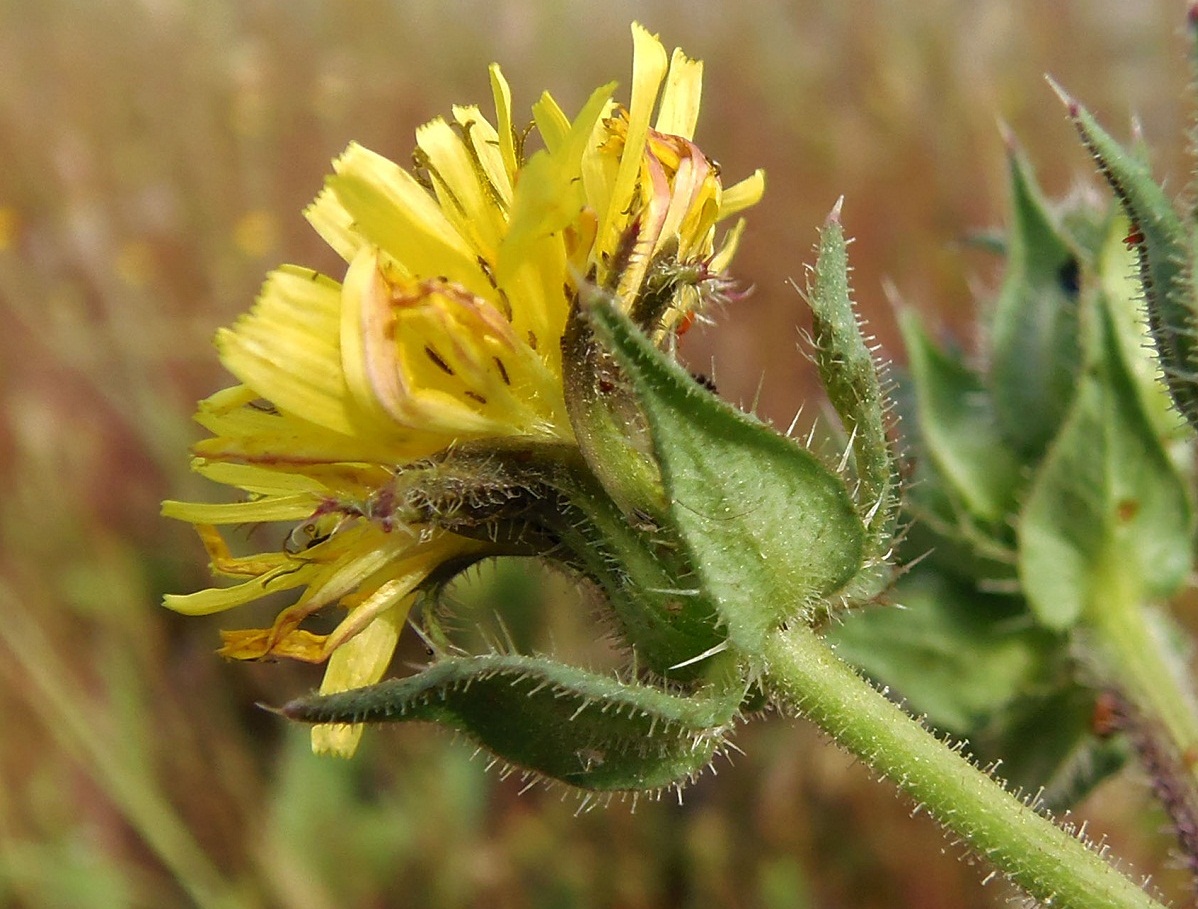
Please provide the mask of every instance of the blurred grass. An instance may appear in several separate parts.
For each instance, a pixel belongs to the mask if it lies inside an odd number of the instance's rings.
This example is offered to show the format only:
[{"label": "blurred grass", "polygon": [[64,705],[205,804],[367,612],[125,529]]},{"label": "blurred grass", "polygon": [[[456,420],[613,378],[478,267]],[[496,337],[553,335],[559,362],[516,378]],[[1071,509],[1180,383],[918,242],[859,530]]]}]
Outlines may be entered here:
[{"label": "blurred grass", "polygon": [[[742,0],[738,4],[533,2],[244,2],[8,0],[0,5],[0,401],[0,907],[56,907],[738,907],[1003,905],[1010,894],[943,849],[939,832],[801,725],[776,720],[747,727],[737,740],[747,754],[690,789],[684,804],[645,802],[575,815],[575,799],[498,780],[463,744],[427,727],[379,730],[352,764],[312,758],[304,734],[255,709],[315,685],[311,667],[224,664],[212,656],[222,619],[180,619],[157,606],[162,594],[204,585],[204,555],[187,529],[158,518],[159,499],[213,497],[186,469],[194,400],[225,384],[208,339],[249,305],[267,268],[285,259],[334,270],[336,263],[300,217],[336,153],[352,138],[404,161],[417,125],[460,101],[489,102],[485,64],[501,61],[524,110],[547,87],[570,110],[598,83],[629,74],[628,21],[635,16],[709,65],[700,143],[733,179],[765,165],[768,196],[752,216],[736,271],[758,291],[688,347],[697,369],[713,357],[722,393],[748,402],[761,384],[760,411],[785,425],[812,385],[792,328],[805,320],[787,277],[801,278],[818,223],[844,192],[858,297],[889,350],[896,350],[882,279],[968,337],[973,289],[992,287],[994,263],[960,248],[967,231],[1003,220],[1004,164],[996,117],[1011,125],[1054,192],[1093,180],[1059,107],[1040,77],[1048,71],[1114,125],[1138,113],[1161,172],[1182,184],[1183,4],[977,0],[836,4]],[[503,608],[514,635],[580,653],[593,634],[568,582],[527,577],[516,564],[460,591],[464,614]],[[1107,785],[1083,810],[1135,869],[1176,885],[1142,785]]]}]

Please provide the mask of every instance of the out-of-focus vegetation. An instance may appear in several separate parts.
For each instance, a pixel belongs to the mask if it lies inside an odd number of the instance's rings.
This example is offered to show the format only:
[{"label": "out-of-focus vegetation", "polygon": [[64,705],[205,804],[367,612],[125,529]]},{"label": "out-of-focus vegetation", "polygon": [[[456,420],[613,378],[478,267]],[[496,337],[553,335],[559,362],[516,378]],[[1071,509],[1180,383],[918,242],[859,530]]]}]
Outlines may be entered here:
[{"label": "out-of-focus vegetation", "polygon": [[[257,709],[314,686],[320,671],[306,666],[224,664],[213,656],[219,626],[248,616],[180,619],[157,606],[162,594],[205,584],[204,553],[187,528],[158,518],[159,499],[216,496],[186,468],[193,402],[226,383],[208,339],[249,305],[266,270],[284,260],[335,270],[337,264],[300,216],[337,152],[352,138],[403,161],[416,126],[457,102],[489,103],[486,63],[501,61],[523,110],[547,87],[569,108],[606,79],[628,80],[632,16],[707,62],[707,95],[698,140],[733,179],[766,166],[767,199],[753,212],[735,271],[757,291],[687,347],[692,364],[706,371],[711,356],[722,393],[749,402],[762,381],[759,410],[785,425],[812,385],[795,345],[802,307],[784,279],[800,276],[820,221],[843,192],[859,301],[890,351],[898,350],[882,280],[967,336],[973,297],[993,291],[995,264],[960,241],[1004,219],[1005,169],[997,117],[1019,136],[1051,193],[1090,180],[1091,169],[1041,73],[1048,70],[1112,122],[1136,112],[1149,138],[1180,135],[1184,70],[1179,3],[902,2],[554,3],[247,2],[8,0],[0,9],[0,615],[0,906],[40,907],[727,906],[1003,906],[1010,893],[987,887],[935,828],[803,726],[777,721],[746,727],[736,742],[747,753],[690,789],[683,804],[646,802],[575,815],[575,798],[498,779],[463,745],[430,728],[378,729],[353,763],[311,757],[306,734]],[[568,582],[517,566],[485,571],[455,594],[464,619],[502,609],[511,634],[545,648],[592,649],[591,613]],[[1135,778],[1106,785],[1080,809],[1137,871],[1170,881],[1159,817]],[[1154,169],[1183,181],[1181,150],[1158,145]],[[423,657],[414,639],[400,661]]]}]

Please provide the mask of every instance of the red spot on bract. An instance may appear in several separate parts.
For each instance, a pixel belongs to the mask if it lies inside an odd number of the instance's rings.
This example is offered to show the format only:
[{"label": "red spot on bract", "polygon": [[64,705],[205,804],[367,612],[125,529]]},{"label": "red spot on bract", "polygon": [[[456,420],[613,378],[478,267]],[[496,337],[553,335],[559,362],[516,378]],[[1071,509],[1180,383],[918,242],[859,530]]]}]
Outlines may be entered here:
[{"label": "red spot on bract", "polygon": [[1100,738],[1108,738],[1116,733],[1120,727],[1119,704],[1117,696],[1110,692],[1102,692],[1095,701],[1090,723],[1092,733]]},{"label": "red spot on bract", "polygon": [[1123,241],[1128,248],[1132,249],[1143,243],[1145,238],[1139,227],[1134,225]]}]

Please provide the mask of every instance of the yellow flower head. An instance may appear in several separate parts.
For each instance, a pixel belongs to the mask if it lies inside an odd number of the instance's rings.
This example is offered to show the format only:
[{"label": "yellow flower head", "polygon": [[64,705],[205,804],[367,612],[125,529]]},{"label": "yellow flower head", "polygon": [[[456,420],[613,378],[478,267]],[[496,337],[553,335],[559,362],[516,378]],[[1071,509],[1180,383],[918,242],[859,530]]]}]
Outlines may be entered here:
[{"label": "yellow flower head", "polygon": [[[496,545],[436,526],[420,487],[432,456],[489,438],[509,444],[572,443],[574,436],[563,393],[561,340],[572,303],[583,281],[612,289],[631,313],[659,266],[690,277],[651,328],[662,338],[718,290],[741,229],[738,223],[717,248],[716,225],[761,198],[761,172],[725,190],[717,167],[692,142],[700,101],[702,65],[676,50],[670,61],[658,39],[635,24],[632,96],[626,109],[612,102],[610,85],[597,90],[572,121],[547,93],[532,107],[543,148],[531,154],[513,120],[510,91],[498,67],[491,68],[495,123],[473,106],[454,108],[451,121],[439,118],[418,129],[414,173],[354,143],[334,163],[334,173],[306,214],[313,227],[348,263],[343,283],[294,265],[271,273],[253,310],[216,337],[222,362],[240,383],[201,402],[197,419],[213,435],[195,446],[195,470],[243,492],[242,501],[220,505],[166,502],[163,513],[196,525],[216,571],[240,583],[165,599],[169,609],[205,615],[244,604],[278,590],[303,589],[297,602],[280,613],[271,628],[225,632],[222,653],[233,658],[287,657],[328,664],[322,692],[373,684],[385,670],[415,593],[438,568],[496,554]],[[274,548],[261,554],[234,557],[217,525],[283,525]],[[359,730],[353,727],[316,727],[314,747],[352,753]],[[331,605],[348,610],[333,632],[320,636],[301,627],[306,617]]]}]

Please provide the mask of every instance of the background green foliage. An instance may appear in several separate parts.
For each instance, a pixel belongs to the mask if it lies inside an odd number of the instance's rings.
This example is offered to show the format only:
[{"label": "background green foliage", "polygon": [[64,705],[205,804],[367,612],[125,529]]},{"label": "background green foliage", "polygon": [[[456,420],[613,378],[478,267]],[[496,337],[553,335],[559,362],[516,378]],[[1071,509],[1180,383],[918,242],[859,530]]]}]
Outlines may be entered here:
[{"label": "background green foliage", "polygon": [[[320,677],[310,666],[224,664],[212,656],[221,624],[256,624],[272,613],[185,620],[156,606],[162,594],[205,584],[204,555],[187,528],[157,517],[162,497],[208,499],[217,493],[186,472],[193,401],[225,383],[208,340],[249,304],[266,270],[282,260],[333,269],[336,263],[298,214],[319,188],[329,161],[351,138],[404,161],[416,126],[455,102],[487,100],[486,62],[502,62],[523,110],[548,86],[569,110],[604,80],[629,77],[631,15],[709,64],[699,141],[733,179],[766,166],[768,195],[752,216],[736,269],[758,292],[685,350],[697,370],[714,356],[722,394],[750,402],[764,373],[758,411],[784,427],[814,384],[789,327],[808,320],[785,278],[799,279],[824,215],[843,191],[857,297],[889,352],[900,349],[881,286],[884,278],[969,348],[974,295],[996,298],[998,261],[961,248],[965,235],[1006,219],[1006,169],[995,117],[1011,125],[1049,194],[1098,183],[1042,73],[1048,70],[1113,126],[1134,110],[1156,146],[1153,169],[1181,185],[1183,108],[1182,6],[1172,2],[1052,4],[998,0],[834,4],[745,0],[736,4],[525,2],[383,3],[7,0],[0,8],[0,497],[0,906],[109,907],[872,906],[1006,905],[1007,893],[943,850],[939,832],[803,726],[779,720],[746,727],[735,741],[747,753],[690,789],[683,805],[647,802],[575,815],[575,799],[501,780],[438,729],[410,727],[375,730],[354,763],[312,758],[305,734],[254,708],[309,690]],[[516,563],[457,591],[457,614],[528,646],[566,650],[598,669],[615,663],[572,584]],[[1130,864],[1170,885],[1159,818],[1135,778],[1106,784],[1078,809]],[[999,677],[1019,670],[998,652],[985,665]],[[413,639],[399,661],[423,658]]]}]

